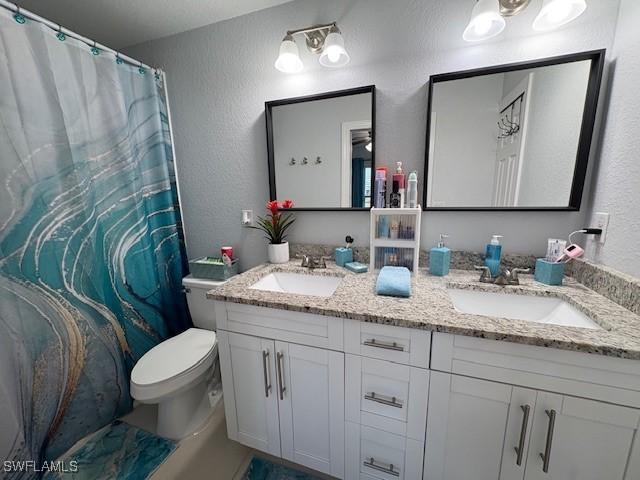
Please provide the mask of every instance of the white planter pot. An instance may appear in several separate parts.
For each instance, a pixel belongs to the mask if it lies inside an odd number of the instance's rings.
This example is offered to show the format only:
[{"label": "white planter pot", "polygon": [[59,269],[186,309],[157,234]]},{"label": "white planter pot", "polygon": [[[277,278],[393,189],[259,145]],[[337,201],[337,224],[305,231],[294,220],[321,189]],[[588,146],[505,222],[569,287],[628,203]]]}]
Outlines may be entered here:
[{"label": "white planter pot", "polygon": [[274,264],[278,264],[285,263],[289,261],[289,242],[285,242],[280,244],[267,244],[269,262]]}]

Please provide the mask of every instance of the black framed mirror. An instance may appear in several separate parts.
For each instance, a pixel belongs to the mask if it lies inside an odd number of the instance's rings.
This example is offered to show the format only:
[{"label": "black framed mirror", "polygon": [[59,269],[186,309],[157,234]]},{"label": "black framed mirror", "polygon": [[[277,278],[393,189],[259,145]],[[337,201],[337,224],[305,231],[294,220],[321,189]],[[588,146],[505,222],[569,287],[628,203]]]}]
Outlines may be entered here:
[{"label": "black framed mirror", "polygon": [[484,210],[575,211],[580,208],[590,151],[606,50],[597,50],[531,61],[430,76],[429,80],[423,206],[424,210]]},{"label": "black framed mirror", "polygon": [[367,210],[371,207],[375,166],[375,85],[361,87],[307,96],[265,102],[270,196],[271,200],[294,200],[294,210],[338,211],[347,210]]}]

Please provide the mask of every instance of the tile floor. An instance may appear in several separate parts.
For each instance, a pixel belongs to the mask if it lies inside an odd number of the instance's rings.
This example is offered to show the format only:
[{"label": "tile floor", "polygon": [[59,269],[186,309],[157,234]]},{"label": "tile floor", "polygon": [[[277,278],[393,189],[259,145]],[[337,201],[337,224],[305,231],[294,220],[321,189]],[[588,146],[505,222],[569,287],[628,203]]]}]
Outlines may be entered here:
[{"label": "tile floor", "polygon": [[[278,459],[244,446],[227,438],[223,401],[220,400],[203,428],[196,434],[182,440],[176,450],[158,469],[149,480],[173,480],[178,479],[201,480],[242,480],[242,476],[254,455],[310,473],[321,479],[331,480],[333,477],[326,476],[289,462]],[[156,408],[152,405],[139,405],[128,415],[122,418],[123,421],[147,430],[154,431],[156,419]]]}]

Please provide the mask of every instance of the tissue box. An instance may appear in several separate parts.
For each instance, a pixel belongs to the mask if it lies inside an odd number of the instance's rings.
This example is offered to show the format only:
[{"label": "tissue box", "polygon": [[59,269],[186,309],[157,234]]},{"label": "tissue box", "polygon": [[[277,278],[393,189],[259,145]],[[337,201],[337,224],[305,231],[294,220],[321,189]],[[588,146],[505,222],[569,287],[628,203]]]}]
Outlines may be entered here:
[{"label": "tissue box", "polygon": [[344,267],[346,263],[353,262],[353,249],[345,247],[340,247],[335,249],[335,261],[337,266]]},{"label": "tissue box", "polygon": [[536,260],[534,279],[537,281],[549,285],[562,285],[565,268],[565,263],[560,263],[550,262],[544,259],[540,258]]}]

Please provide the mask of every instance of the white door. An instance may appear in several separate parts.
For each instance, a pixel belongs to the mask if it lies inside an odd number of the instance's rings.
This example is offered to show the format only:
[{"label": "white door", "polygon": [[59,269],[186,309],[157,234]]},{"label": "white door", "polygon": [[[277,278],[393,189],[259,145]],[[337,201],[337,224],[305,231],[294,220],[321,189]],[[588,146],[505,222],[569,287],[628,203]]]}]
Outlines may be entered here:
[{"label": "white door", "polygon": [[275,346],[274,341],[218,330],[219,354],[223,384],[225,411],[229,438],[256,449],[277,456],[281,456],[280,443],[279,418],[276,385],[275,358]]},{"label": "white door", "polygon": [[338,478],[344,478],[344,353],[275,341],[276,351],[277,386],[275,392],[279,398],[280,426],[283,458]]},{"label": "white door", "polygon": [[524,475],[529,436],[536,396],[535,391],[492,382],[432,371],[431,375],[424,466],[424,480],[511,480],[522,479]]},{"label": "white door", "polygon": [[525,480],[640,480],[640,439],[638,432],[640,417],[640,410],[572,397],[540,392],[537,399],[526,470]]},{"label": "white door", "polygon": [[[531,75],[527,75],[513,90],[502,98],[498,119],[498,131],[496,165],[494,176],[494,195],[493,206],[500,207],[518,206],[519,185],[522,167],[522,160],[526,138],[526,129],[528,106],[528,93],[530,89]],[[512,134],[507,135],[505,129],[509,129],[514,124],[519,125],[518,131]]]}]

